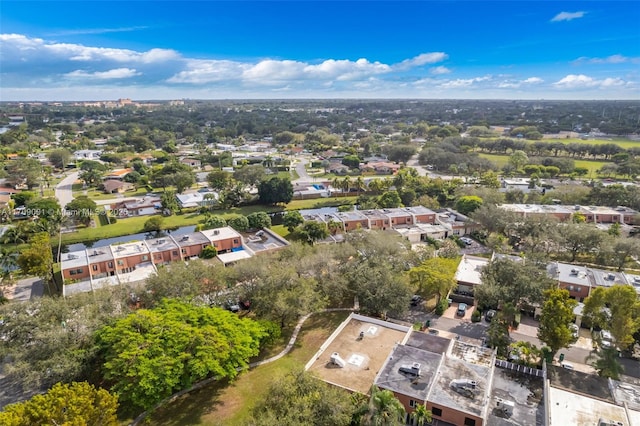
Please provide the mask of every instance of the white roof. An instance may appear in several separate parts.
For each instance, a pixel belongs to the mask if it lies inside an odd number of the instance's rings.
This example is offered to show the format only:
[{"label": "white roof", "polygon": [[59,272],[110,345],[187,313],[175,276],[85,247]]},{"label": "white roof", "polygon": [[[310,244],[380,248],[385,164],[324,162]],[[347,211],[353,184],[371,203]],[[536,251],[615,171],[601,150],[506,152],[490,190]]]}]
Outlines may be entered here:
[{"label": "white roof", "polygon": [[596,424],[597,420],[601,418],[613,421],[621,422],[623,426],[630,426],[625,411],[624,407],[619,406],[596,399],[552,387],[549,387],[549,400],[553,402],[549,407],[549,426],[585,425]]},{"label": "white roof", "polygon": [[207,238],[212,242],[217,241],[223,240],[231,238],[241,238],[241,234],[239,234],[236,230],[232,228],[227,226],[228,227],[223,227],[219,228],[200,231]]},{"label": "white roof", "polygon": [[464,255],[456,270],[455,279],[458,281],[473,284],[482,284],[481,275],[481,271],[489,262],[489,260],[484,258]]},{"label": "white roof", "polygon": [[149,250],[143,241],[137,241],[135,242],[126,243],[124,244],[112,245],[112,252],[116,258],[120,258],[138,254],[149,253]]},{"label": "white roof", "polygon": [[217,258],[218,257],[222,263],[226,264],[234,262],[241,260],[250,258],[252,256],[245,250],[239,250],[241,251],[230,252],[222,254],[218,254]]}]

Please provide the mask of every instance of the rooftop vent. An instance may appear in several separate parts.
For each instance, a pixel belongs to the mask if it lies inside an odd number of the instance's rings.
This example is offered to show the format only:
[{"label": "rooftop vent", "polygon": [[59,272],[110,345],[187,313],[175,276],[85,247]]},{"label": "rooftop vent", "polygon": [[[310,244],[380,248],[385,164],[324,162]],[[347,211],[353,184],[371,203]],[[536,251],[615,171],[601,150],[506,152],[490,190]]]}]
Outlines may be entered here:
[{"label": "rooftop vent", "polygon": [[572,268],[571,271],[571,275],[578,275],[579,271],[578,269],[574,268]]},{"label": "rooftop vent", "polygon": [[78,258],[77,256],[72,254],[68,254],[67,256],[67,260],[73,260]]},{"label": "rooftop vent", "polygon": [[189,236],[187,235],[186,235],[182,237],[181,240],[182,241],[187,241],[189,240]]},{"label": "rooftop vent", "polygon": [[580,210],[581,206],[579,205],[575,205],[574,208],[574,210]]},{"label": "rooftop vent", "polygon": [[477,382],[473,380],[467,379],[455,379],[451,381],[450,386],[456,390],[460,391],[461,390],[475,390],[477,386]]},{"label": "rooftop vent", "polygon": [[340,356],[338,352],[333,352],[330,358],[331,363],[340,367],[341,368],[345,367],[346,363]]},{"label": "rooftop vent", "polygon": [[410,365],[401,365],[399,369],[400,373],[402,373],[413,376],[420,376],[421,370],[421,364],[419,363],[413,363]]},{"label": "rooftop vent", "polygon": [[160,244],[164,244],[165,242],[165,240],[163,239],[158,239],[156,243],[160,245]]},{"label": "rooftop vent", "polygon": [[501,398],[497,398],[496,401],[496,409],[504,414],[504,415],[509,416],[513,414],[514,407],[515,405],[513,401],[505,400]]}]

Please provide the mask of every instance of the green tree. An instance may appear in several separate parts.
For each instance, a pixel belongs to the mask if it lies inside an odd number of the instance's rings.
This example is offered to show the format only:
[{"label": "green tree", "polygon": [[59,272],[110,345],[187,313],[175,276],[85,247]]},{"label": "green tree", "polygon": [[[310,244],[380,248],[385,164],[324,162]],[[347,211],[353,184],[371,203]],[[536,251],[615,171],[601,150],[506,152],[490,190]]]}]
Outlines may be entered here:
[{"label": "green tree", "polygon": [[32,191],[22,191],[11,195],[11,197],[15,202],[15,206],[24,206],[30,202],[28,201],[30,201],[36,198],[36,193]]},{"label": "green tree", "polygon": [[207,181],[210,187],[215,190],[221,191],[229,187],[232,183],[233,179],[232,174],[226,171],[219,170],[215,170],[210,172],[207,176]]},{"label": "green tree", "polygon": [[417,426],[423,426],[432,422],[432,412],[426,409],[426,406],[422,404],[419,404],[411,415],[415,421]]},{"label": "green tree", "polygon": [[247,318],[241,318],[223,309],[206,307],[198,307],[173,300],[165,300],[153,309],[142,309],[98,331],[96,337],[105,361],[102,367],[104,378],[113,384],[112,390],[118,394],[122,402],[132,406],[147,409],[174,392],[188,387],[193,383],[206,377],[233,378],[238,374],[237,368],[247,368],[249,359],[257,355],[264,332],[259,324]]},{"label": "green tree", "polygon": [[318,426],[346,426],[350,424],[352,412],[354,407],[343,391],[328,385],[304,371],[293,371],[271,383],[264,399],[258,402],[252,410],[252,416],[246,425],[251,426],[313,425]]},{"label": "green tree", "polygon": [[79,179],[85,182],[88,187],[95,187],[98,183],[102,182],[102,179],[104,172],[98,169],[90,169],[88,170],[81,170],[79,174]]},{"label": "green tree", "polygon": [[59,169],[65,169],[70,162],[72,154],[66,149],[55,149],[48,154],[48,159],[51,164],[55,167]]},{"label": "green tree", "polygon": [[32,236],[29,242],[29,246],[21,251],[17,259],[18,264],[25,275],[32,275],[41,278],[47,287],[49,286],[52,281],[53,256],[51,248],[50,238],[47,233],[43,232]]},{"label": "green tree", "polygon": [[506,357],[511,340],[509,333],[509,322],[505,317],[502,312],[498,312],[496,316],[492,320],[487,330],[487,344],[492,348],[497,349],[497,356]]},{"label": "green tree", "polygon": [[265,178],[266,174],[264,166],[260,165],[247,165],[235,171],[233,176],[237,181],[241,182],[246,185],[252,186],[256,186],[259,182]]},{"label": "green tree", "polygon": [[304,224],[304,219],[302,215],[299,211],[295,210],[290,210],[285,213],[283,217],[283,225],[287,228],[290,233],[299,225]]},{"label": "green tree", "polygon": [[524,165],[528,163],[529,159],[527,155],[524,151],[520,150],[516,150],[510,155],[509,159],[509,163],[514,166],[515,169],[517,170],[521,169]]},{"label": "green tree", "polygon": [[213,258],[217,256],[217,249],[213,246],[207,246],[202,250],[201,257],[204,259],[209,259]]},{"label": "green tree", "polygon": [[143,232],[151,233],[152,232],[158,232],[164,229],[164,218],[161,216],[153,216],[144,222],[143,228]]},{"label": "green tree", "polygon": [[221,228],[227,226],[226,220],[222,217],[218,215],[214,215],[209,213],[206,213],[204,218],[202,222],[204,225],[204,229],[212,229]]},{"label": "green tree", "polygon": [[599,376],[619,380],[620,376],[624,371],[619,359],[619,355],[617,349],[613,347],[607,348],[600,348],[589,355],[588,360],[596,359],[592,364]]},{"label": "green tree", "polygon": [[305,221],[302,225],[298,230],[298,234],[301,239],[307,242],[312,245],[316,242],[324,239],[328,237],[330,233],[327,224],[321,222],[313,221]]},{"label": "green tree", "polygon": [[179,211],[180,207],[177,200],[175,191],[169,190],[165,190],[161,195],[161,204],[164,214],[168,214],[170,215],[175,213]]},{"label": "green tree", "polygon": [[577,300],[571,299],[568,290],[555,288],[544,291],[545,300],[543,304],[537,336],[540,340],[548,346],[554,356],[560,348],[566,348],[576,340],[573,336],[573,332],[570,326],[572,324],[574,316],[573,310],[577,305]]},{"label": "green tree", "polygon": [[602,240],[604,235],[601,231],[591,224],[583,223],[569,223],[564,226],[560,235],[560,244],[571,256],[570,262],[574,262],[576,258],[579,254],[587,253],[598,247]]},{"label": "green tree", "polygon": [[417,289],[416,292],[426,298],[429,298],[435,295],[437,299],[438,304],[442,298],[447,296],[451,290],[457,286],[457,282],[455,278],[455,274],[459,263],[459,259],[455,259],[436,257],[424,261],[420,265],[409,270],[409,275],[410,283]]},{"label": "green tree", "polygon": [[235,229],[236,231],[240,232],[244,232],[248,230],[249,228],[249,221],[246,216],[241,215],[237,215],[227,220],[227,222],[229,226]]},{"label": "green tree", "polygon": [[397,191],[387,191],[380,195],[378,200],[378,204],[383,208],[396,208],[401,206],[402,202],[400,197]]},{"label": "green tree", "polygon": [[640,303],[633,287],[628,285],[616,285],[607,288],[601,287],[597,287],[592,290],[589,297],[585,298],[583,315],[586,321],[592,325],[610,332],[616,345],[623,349],[628,348],[634,341],[633,334],[637,332],[640,328]]},{"label": "green tree", "polygon": [[265,212],[255,212],[247,215],[247,219],[249,224],[248,229],[256,229],[271,228],[271,219],[269,215]]},{"label": "green tree", "polygon": [[289,203],[293,197],[293,185],[288,177],[282,178],[275,176],[263,181],[258,186],[258,191],[260,202],[265,204],[272,205],[283,203]]},{"label": "green tree", "polygon": [[57,383],[44,394],[35,396],[27,401],[6,406],[0,414],[0,424],[7,426],[58,425],[78,425],[117,426],[119,422],[117,416],[118,400],[116,396],[103,389],[97,389],[92,385],[86,382],[74,382],[70,384]]},{"label": "green tree", "polygon": [[401,426],[405,424],[404,419],[406,413],[403,405],[394,395],[391,391],[384,389],[384,391],[373,385],[370,392],[369,408],[367,413],[363,419],[363,426]]},{"label": "green tree", "polygon": [[83,224],[85,226],[89,225],[93,216],[96,212],[97,204],[92,200],[86,196],[82,195],[77,197],[66,205],[65,209],[70,217],[74,222]]},{"label": "green tree", "polygon": [[482,198],[475,196],[461,196],[456,202],[456,210],[465,215],[472,213],[482,206],[483,202]]}]

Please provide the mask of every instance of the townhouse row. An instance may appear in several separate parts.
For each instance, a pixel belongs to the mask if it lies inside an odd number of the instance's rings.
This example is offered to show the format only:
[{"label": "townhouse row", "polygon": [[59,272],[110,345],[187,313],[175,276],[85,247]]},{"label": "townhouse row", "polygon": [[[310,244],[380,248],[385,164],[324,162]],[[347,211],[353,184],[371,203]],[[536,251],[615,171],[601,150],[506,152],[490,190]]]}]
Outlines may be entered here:
[{"label": "townhouse row", "polygon": [[305,366],[306,370],[323,381],[351,392],[369,394],[372,384],[381,389],[390,391],[402,404],[406,413],[404,423],[408,425],[421,424],[415,413],[418,407],[423,406],[432,413],[432,424],[470,426],[521,425],[543,425],[562,426],[591,424],[600,426],[640,424],[640,403],[635,395],[640,394],[640,386],[543,363],[541,369],[527,367],[498,359],[494,350],[481,346],[480,341],[443,332],[437,335],[415,330],[409,326],[355,314],[349,316],[332,334]]},{"label": "townhouse row", "polygon": [[[567,290],[572,298],[582,303],[590,295],[592,290],[597,287],[610,287],[614,285],[631,285],[640,296],[640,275],[623,272],[611,271],[559,262],[552,262],[547,265],[547,274],[556,281],[559,288]],[[476,287],[482,284],[481,272],[488,265],[491,260],[495,259],[496,255],[490,260],[480,257],[464,255],[459,264],[455,276],[458,286],[455,292],[465,295],[473,296]],[[523,259],[515,256],[507,256],[513,260],[523,261]]]},{"label": "townhouse row", "polygon": [[513,204],[503,204],[498,207],[505,210],[512,212],[521,217],[544,216],[554,217],[560,221],[569,221],[573,219],[575,215],[581,215],[587,223],[606,224],[611,224],[616,223],[630,225],[640,225],[640,213],[633,209],[627,207],[621,206],[614,208],[603,206],[590,206],[576,205],[572,206],[562,205]]},{"label": "townhouse row", "polygon": [[377,230],[393,230],[399,233],[413,243],[425,241],[429,238],[442,239],[452,235],[462,235],[467,234],[477,229],[478,225],[465,216],[451,209],[442,209],[435,211],[422,206],[366,210],[358,210],[343,212],[327,213],[324,209],[306,210],[301,213],[305,221],[317,221],[326,223],[334,233],[348,232],[360,229]]}]

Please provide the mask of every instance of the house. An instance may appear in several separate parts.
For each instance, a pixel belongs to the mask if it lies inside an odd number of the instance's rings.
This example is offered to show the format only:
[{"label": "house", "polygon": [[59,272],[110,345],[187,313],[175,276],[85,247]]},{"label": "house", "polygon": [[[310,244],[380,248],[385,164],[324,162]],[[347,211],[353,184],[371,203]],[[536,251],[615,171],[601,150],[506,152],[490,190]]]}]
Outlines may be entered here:
[{"label": "house", "polygon": [[554,217],[562,222],[571,220],[576,210],[572,209],[567,206],[555,205],[518,204],[503,204],[499,206],[500,208],[514,213],[519,216],[523,217],[540,216],[545,216]]},{"label": "house", "polygon": [[201,166],[201,161],[198,159],[186,157],[182,158],[178,161],[182,164],[184,164],[189,166],[193,168],[200,168]]},{"label": "house", "polygon": [[180,247],[172,237],[161,237],[152,239],[146,240],[144,242],[150,254],[151,262],[155,265],[165,265],[182,260],[180,253]]},{"label": "house", "polygon": [[464,215],[452,209],[447,208],[437,210],[436,222],[450,229],[452,234],[459,236],[470,234],[480,228],[480,225]]},{"label": "house", "polygon": [[464,254],[458,266],[454,277],[458,285],[457,292],[463,294],[465,293],[473,295],[475,286],[482,285],[481,273],[483,268],[489,264],[489,260],[485,258],[468,255]]},{"label": "house", "polygon": [[328,172],[331,173],[338,175],[346,175],[349,171],[349,167],[339,162],[331,162],[327,168]]},{"label": "house", "polygon": [[359,211],[351,211],[347,212],[338,212],[333,214],[343,225],[343,227],[346,232],[353,231],[359,229],[368,229],[369,225],[369,221],[366,215],[365,215]]},{"label": "house", "polygon": [[126,175],[127,175],[133,171],[134,170],[130,168],[126,168],[124,169],[118,169],[111,172],[105,176],[104,176],[103,180],[118,180],[122,181]]},{"label": "house", "polygon": [[362,213],[367,217],[368,221],[368,225],[367,229],[378,230],[384,230],[391,229],[391,223],[390,218],[379,210],[363,210]]},{"label": "house", "polygon": [[135,186],[131,183],[126,182],[118,180],[109,179],[104,181],[102,185],[103,187],[103,191],[108,194],[117,193],[123,193],[129,190],[135,189]]},{"label": "house", "polygon": [[141,265],[151,262],[150,252],[146,244],[141,241],[133,242],[115,245],[111,247],[116,263],[116,269],[119,274],[124,274],[132,272]]},{"label": "house", "polygon": [[205,230],[199,232],[206,237],[210,243],[212,245],[216,248],[218,253],[224,253],[241,250],[243,246],[242,235],[232,228],[227,226],[227,227]]},{"label": "house", "polygon": [[540,189],[538,186],[530,187],[531,183],[530,178],[512,178],[508,179],[501,179],[501,185],[500,190],[501,192],[516,191],[520,191],[523,193],[527,194],[534,191],[539,193]]},{"label": "house", "polygon": [[585,298],[589,296],[592,285],[589,276],[587,267],[580,266],[557,262],[552,262],[547,267],[547,271],[548,275],[557,281],[559,288],[567,290],[571,297],[581,302],[583,302]]},{"label": "house", "polygon": [[199,258],[204,248],[208,246],[212,245],[211,240],[201,232],[195,232],[193,233],[183,235],[174,239],[180,248],[180,252],[183,260],[195,259]]},{"label": "house", "polygon": [[[161,200],[159,197],[151,196],[145,196],[145,197],[124,201],[113,204],[110,206],[112,214],[118,217],[126,217],[148,215],[156,214],[161,207]],[[121,183],[118,180],[113,182]],[[109,181],[105,182],[106,185]]]},{"label": "house", "polygon": [[76,161],[87,160],[99,160],[101,155],[103,151],[101,150],[91,150],[85,149],[87,150],[78,150],[73,153],[74,158]]},{"label": "house", "polygon": [[87,250],[88,258],[91,269],[91,277],[94,279],[98,279],[115,276],[116,274],[115,260],[110,246],[88,249]]},{"label": "house", "polygon": [[77,251],[61,254],[61,273],[63,281],[76,281],[90,279],[91,273],[89,263],[89,258],[86,250]]},{"label": "house", "polygon": [[419,223],[414,225],[406,225],[395,227],[392,229],[408,240],[411,244],[416,244],[429,241],[429,239],[443,240],[451,234],[451,229],[445,225],[439,224],[433,224]]},{"label": "house", "polygon": [[391,162],[385,161],[379,161],[377,162],[370,162],[365,164],[361,164],[359,167],[362,172],[373,172],[377,174],[385,174],[383,175],[395,174],[402,167],[399,165]]},{"label": "house", "polygon": [[196,192],[192,193],[177,194],[176,198],[181,208],[200,207],[214,205],[216,204],[219,197],[218,193],[214,192],[200,193],[202,192]]}]

